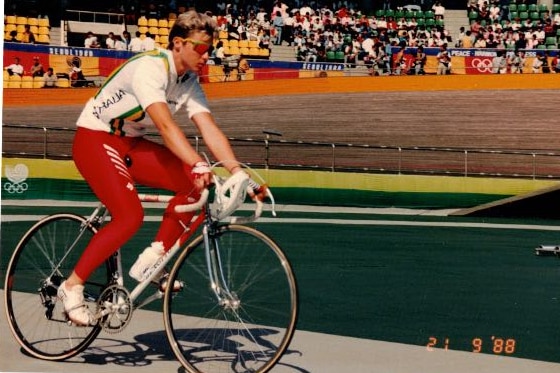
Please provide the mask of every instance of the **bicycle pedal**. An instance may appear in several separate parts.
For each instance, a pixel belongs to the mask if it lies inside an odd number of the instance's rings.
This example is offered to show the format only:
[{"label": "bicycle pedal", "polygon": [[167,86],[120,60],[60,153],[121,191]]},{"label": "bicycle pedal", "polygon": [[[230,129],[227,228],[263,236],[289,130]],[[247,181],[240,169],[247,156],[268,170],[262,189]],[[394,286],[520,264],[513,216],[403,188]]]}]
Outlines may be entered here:
[{"label": "bicycle pedal", "polygon": [[[165,292],[167,288],[168,281],[168,277],[167,275],[162,277],[159,281],[155,282],[154,282],[158,287],[158,288],[161,292]],[[183,281],[175,280],[173,285],[172,292],[180,292],[184,287],[184,283]]]}]

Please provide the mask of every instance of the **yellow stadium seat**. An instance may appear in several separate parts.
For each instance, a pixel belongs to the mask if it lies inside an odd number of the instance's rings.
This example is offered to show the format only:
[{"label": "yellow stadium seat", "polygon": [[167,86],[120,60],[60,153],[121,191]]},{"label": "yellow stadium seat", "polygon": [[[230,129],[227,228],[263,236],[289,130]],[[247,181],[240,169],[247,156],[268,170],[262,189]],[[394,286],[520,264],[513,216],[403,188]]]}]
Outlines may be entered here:
[{"label": "yellow stadium seat", "polygon": [[62,88],[66,88],[70,87],[70,83],[69,79],[65,78],[58,78],[57,81],[56,86]]},{"label": "yellow stadium seat", "polygon": [[17,39],[20,43],[23,39],[23,33],[17,33],[16,37],[16,41]]},{"label": "yellow stadium seat", "polygon": [[9,34],[12,31],[16,30],[17,28],[15,24],[6,24],[5,27],[5,32]]},{"label": "yellow stadium seat", "polygon": [[175,19],[170,19],[168,22],[168,28],[172,28],[175,22]]},{"label": "yellow stadium seat", "polygon": [[44,82],[43,77],[40,77],[38,76],[33,78],[33,88],[42,88],[44,86]]},{"label": "yellow stadium seat", "polygon": [[159,19],[158,22],[158,27],[161,28],[166,28],[168,27],[168,23],[167,19]]},{"label": "yellow stadium seat", "polygon": [[257,47],[251,47],[253,48],[249,48],[249,55],[252,56],[260,56],[260,49]]},{"label": "yellow stadium seat", "polygon": [[227,31],[223,30],[220,30],[218,34],[219,39],[228,39],[228,35]]},{"label": "yellow stadium seat", "polygon": [[239,47],[235,46],[230,46],[229,49],[229,54],[234,55],[238,55],[240,54],[240,50]]},{"label": "yellow stadium seat", "polygon": [[23,25],[27,24],[27,17],[19,16],[17,16],[16,19],[16,24],[21,25]]},{"label": "yellow stadium seat", "polygon": [[3,79],[5,82],[9,81],[10,76],[8,72],[5,70],[3,70]]},{"label": "yellow stadium seat", "polygon": [[159,42],[166,47],[167,47],[168,43],[169,43],[169,39],[168,35],[160,35],[159,38]]},{"label": "yellow stadium seat", "polygon": [[50,39],[49,35],[39,34],[36,39],[38,43],[45,44],[50,44]]},{"label": "yellow stadium seat", "polygon": [[36,35],[37,35],[39,30],[38,26],[34,25],[32,26],[30,26],[30,32]]},{"label": "yellow stadium seat", "polygon": [[241,40],[238,42],[238,46],[241,48],[248,48],[249,46],[248,40]]},{"label": "yellow stadium seat", "polygon": [[231,54],[230,51],[230,50],[229,46],[224,46],[224,54],[227,55]]},{"label": "yellow stadium seat", "polygon": [[9,77],[8,86],[8,88],[21,88],[22,80],[21,76],[15,75],[13,75]]},{"label": "yellow stadium seat", "polygon": [[142,34],[146,34],[144,33],[148,32],[149,28],[145,26],[140,26],[139,28],[138,26],[138,31]]},{"label": "yellow stadium seat", "polygon": [[16,31],[19,33],[23,33],[25,30],[25,25],[19,24],[16,27]]},{"label": "yellow stadium seat", "polygon": [[28,25],[33,26],[38,26],[38,18],[33,17],[29,17],[31,18],[28,18],[27,23]]},{"label": "yellow stadium seat", "polygon": [[229,46],[232,47],[239,47],[239,43],[237,39],[232,39],[230,40],[229,41]]},{"label": "yellow stadium seat", "polygon": [[260,56],[263,56],[268,57],[270,54],[270,50],[267,48],[260,48]]},{"label": "yellow stadium seat", "polygon": [[33,88],[33,77],[29,76],[23,76],[21,82],[21,88]]},{"label": "yellow stadium seat", "polygon": [[142,16],[138,18],[138,23],[136,24],[140,27],[148,27],[148,21],[146,17],[144,16]]},{"label": "yellow stadium seat", "polygon": [[158,30],[159,35],[169,35],[169,29],[166,27],[160,27]]},{"label": "yellow stadium seat", "polygon": [[48,27],[44,26],[39,26],[38,28],[38,32],[36,32],[40,35],[49,35],[50,33],[50,31]]},{"label": "yellow stadium seat", "polygon": [[248,43],[248,47],[251,48],[259,48],[259,44],[257,40],[250,40]]},{"label": "yellow stadium seat", "polygon": [[149,27],[158,27],[158,20],[155,18],[150,18],[149,20],[148,18],[147,25]]},{"label": "yellow stadium seat", "polygon": [[16,16],[11,15],[7,15],[5,18],[5,22],[8,24],[14,24],[15,26],[16,22]]},{"label": "yellow stadium seat", "polygon": [[247,47],[239,47],[240,54],[246,56],[248,56],[250,53],[250,49]]},{"label": "yellow stadium seat", "polygon": [[218,40],[222,42],[224,47],[229,47],[229,40],[227,39],[220,39]]},{"label": "yellow stadium seat", "polygon": [[38,22],[38,26],[41,27],[45,27],[49,28],[50,27],[50,23],[48,18],[39,18]]},{"label": "yellow stadium seat", "polygon": [[154,26],[150,27],[149,26],[148,32],[149,30],[150,34],[154,35],[158,35],[159,33],[159,31],[158,27],[152,27]]}]

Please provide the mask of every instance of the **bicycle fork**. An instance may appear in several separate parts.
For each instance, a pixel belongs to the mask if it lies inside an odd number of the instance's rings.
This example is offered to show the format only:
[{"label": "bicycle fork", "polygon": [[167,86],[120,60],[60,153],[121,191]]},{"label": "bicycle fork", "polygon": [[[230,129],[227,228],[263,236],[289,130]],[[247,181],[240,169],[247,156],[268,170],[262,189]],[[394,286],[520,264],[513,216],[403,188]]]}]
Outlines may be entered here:
[{"label": "bicycle fork", "polygon": [[225,309],[235,311],[240,307],[240,300],[235,292],[231,291],[228,286],[225,277],[224,270],[222,264],[221,254],[219,244],[219,240],[216,239],[217,235],[216,229],[215,229],[207,224],[203,226],[203,234],[207,267],[211,288],[215,295],[219,305]]}]

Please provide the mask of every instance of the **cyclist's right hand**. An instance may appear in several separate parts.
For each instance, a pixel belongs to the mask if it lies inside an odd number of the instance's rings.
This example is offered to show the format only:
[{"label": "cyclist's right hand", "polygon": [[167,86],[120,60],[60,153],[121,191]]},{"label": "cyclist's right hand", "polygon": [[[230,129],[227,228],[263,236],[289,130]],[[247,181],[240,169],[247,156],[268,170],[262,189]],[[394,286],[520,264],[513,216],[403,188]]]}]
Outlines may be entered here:
[{"label": "cyclist's right hand", "polygon": [[267,198],[268,194],[268,186],[265,184],[262,185],[258,183],[251,178],[249,179],[248,192],[248,193],[252,200],[264,201]]}]

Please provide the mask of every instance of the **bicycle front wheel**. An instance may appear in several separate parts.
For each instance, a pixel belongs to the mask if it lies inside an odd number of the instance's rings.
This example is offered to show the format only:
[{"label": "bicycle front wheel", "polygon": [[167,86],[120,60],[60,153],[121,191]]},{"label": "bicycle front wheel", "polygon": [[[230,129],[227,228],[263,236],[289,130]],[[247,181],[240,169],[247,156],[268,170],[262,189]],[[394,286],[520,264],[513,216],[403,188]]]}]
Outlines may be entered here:
[{"label": "bicycle front wheel", "polygon": [[[95,228],[87,224],[83,217],[72,214],[56,214],[43,219],[30,228],[17,245],[8,265],[4,290],[6,312],[10,329],[17,341],[26,352],[37,358],[48,360],[63,360],[74,356],[85,349],[96,337],[102,328],[98,325],[85,327],[72,326],[68,324],[63,313],[62,302],[57,302],[57,289],[61,282],[71,273],[77,260],[92,237],[97,232]],[[102,266],[94,272],[85,285],[84,296],[91,310],[95,311],[95,301],[109,279],[107,266]]]},{"label": "bicycle front wheel", "polygon": [[266,372],[276,364],[287,348],[295,330],[298,309],[296,280],[288,259],[277,244],[264,234],[248,226],[224,225],[209,235],[209,251],[206,253],[203,235],[193,241],[179,257],[172,269],[168,283],[178,280],[184,281],[185,287],[180,293],[174,293],[169,288],[165,295],[164,308],[164,319],[167,336],[175,355],[189,373]]}]

